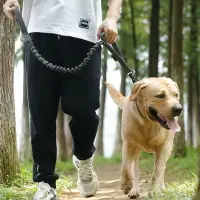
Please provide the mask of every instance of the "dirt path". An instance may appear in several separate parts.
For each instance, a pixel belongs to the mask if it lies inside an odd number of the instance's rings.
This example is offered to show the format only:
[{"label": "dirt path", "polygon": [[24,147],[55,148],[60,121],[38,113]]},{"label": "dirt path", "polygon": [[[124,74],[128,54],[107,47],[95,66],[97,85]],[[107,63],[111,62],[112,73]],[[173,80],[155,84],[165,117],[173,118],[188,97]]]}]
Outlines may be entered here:
[{"label": "dirt path", "polygon": [[[97,167],[95,169],[98,175],[100,183],[100,187],[98,191],[96,196],[88,199],[92,200],[111,200],[109,199],[116,200],[127,200],[128,198],[123,193],[120,189],[119,185],[120,169],[120,164],[116,164],[112,165],[109,165]],[[143,199],[146,194],[147,189],[149,186],[149,182],[151,175],[147,174],[141,173],[140,178],[140,183],[141,197],[137,199]],[[85,198],[80,197],[80,196],[76,188],[74,188],[70,191],[66,191],[60,198],[60,200],[85,200]]]}]

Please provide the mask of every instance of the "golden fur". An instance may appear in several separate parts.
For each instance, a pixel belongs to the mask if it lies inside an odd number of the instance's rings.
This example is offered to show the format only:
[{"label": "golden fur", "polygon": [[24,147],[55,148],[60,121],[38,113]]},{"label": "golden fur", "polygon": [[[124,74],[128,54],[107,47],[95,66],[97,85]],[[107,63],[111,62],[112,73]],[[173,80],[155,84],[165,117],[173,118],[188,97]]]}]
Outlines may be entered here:
[{"label": "golden fur", "polygon": [[[137,198],[139,195],[139,173],[138,162],[141,149],[151,153],[155,153],[155,165],[149,195],[155,189],[160,188],[164,188],[164,175],[166,163],[170,156],[173,146],[174,132],[165,128],[152,118],[149,112],[149,107],[153,106],[159,114],[166,118],[172,119],[174,117],[172,111],[172,106],[180,106],[179,101],[179,90],[177,84],[169,78],[162,77],[160,78],[146,78],[135,83],[130,96],[125,97],[109,84],[107,86],[110,94],[115,103],[122,109],[122,125],[121,134],[123,143],[122,154],[121,185],[123,192],[131,198]],[[158,98],[155,96],[161,93],[165,93],[165,98]]]}]

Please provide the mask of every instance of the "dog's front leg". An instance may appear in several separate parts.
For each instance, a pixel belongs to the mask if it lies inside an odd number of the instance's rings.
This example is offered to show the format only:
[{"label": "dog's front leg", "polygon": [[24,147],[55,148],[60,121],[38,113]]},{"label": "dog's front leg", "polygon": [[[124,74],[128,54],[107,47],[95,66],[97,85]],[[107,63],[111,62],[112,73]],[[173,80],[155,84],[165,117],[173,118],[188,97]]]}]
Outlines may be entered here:
[{"label": "dog's front leg", "polygon": [[133,170],[133,186],[131,190],[128,195],[130,199],[134,199],[140,196],[139,180],[139,157],[141,149],[141,148],[139,145],[138,147],[134,149],[133,158],[132,168]]},{"label": "dog's front leg", "polygon": [[132,151],[131,145],[127,142],[129,141],[123,140],[122,151],[122,161],[121,178],[121,189],[123,190],[124,194],[128,194],[132,187],[132,182],[133,176],[131,168],[132,164],[132,159],[133,161],[132,155]]},{"label": "dog's front leg", "polygon": [[[123,190],[124,194],[128,194],[129,192],[129,197],[132,198],[136,197],[135,198],[139,196],[139,174],[136,174],[139,172],[138,165],[138,160],[140,149],[141,148],[125,140],[123,140],[122,155],[122,164],[121,183],[121,189]],[[133,170],[132,168],[133,165]]]},{"label": "dog's front leg", "polygon": [[150,187],[149,195],[151,198],[154,194],[155,193],[160,191],[160,189],[164,189],[165,185],[164,184],[164,175],[165,173],[166,163],[170,156],[171,155],[172,147],[170,144],[166,144],[160,148],[157,149],[155,153],[155,165],[154,172],[152,178],[151,186]]}]

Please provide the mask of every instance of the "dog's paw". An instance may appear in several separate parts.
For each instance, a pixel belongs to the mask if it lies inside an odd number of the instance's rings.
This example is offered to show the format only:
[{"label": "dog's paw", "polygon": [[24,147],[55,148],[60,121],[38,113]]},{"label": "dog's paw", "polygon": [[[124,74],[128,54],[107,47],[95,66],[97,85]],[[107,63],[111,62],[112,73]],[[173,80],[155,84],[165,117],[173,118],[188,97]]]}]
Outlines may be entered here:
[{"label": "dog's paw", "polygon": [[121,190],[123,190],[123,192],[125,195],[129,194],[129,193],[131,190],[131,186],[125,185],[127,186],[123,186],[123,188],[121,185]]},{"label": "dog's paw", "polygon": [[137,190],[134,188],[132,188],[128,195],[129,198],[131,199],[135,199],[139,197],[140,196],[140,192],[139,189]]},{"label": "dog's paw", "polygon": [[131,191],[133,184],[132,185],[132,180],[121,180],[121,185],[120,183],[121,189],[122,191],[123,189],[123,193],[126,195]]},{"label": "dog's paw", "polygon": [[123,193],[126,195],[131,191],[132,185],[131,183],[127,184],[121,184],[121,190],[123,190]]}]

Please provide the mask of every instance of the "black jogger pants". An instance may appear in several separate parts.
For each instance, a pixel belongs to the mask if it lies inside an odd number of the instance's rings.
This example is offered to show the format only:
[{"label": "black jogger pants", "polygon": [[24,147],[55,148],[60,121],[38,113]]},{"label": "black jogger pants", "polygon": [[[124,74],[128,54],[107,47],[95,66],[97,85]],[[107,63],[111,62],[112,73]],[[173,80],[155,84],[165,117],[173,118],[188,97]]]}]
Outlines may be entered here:
[{"label": "black jogger pants", "polygon": [[[60,100],[64,112],[72,116],[72,118],[69,124],[73,140],[73,153],[78,159],[83,160],[90,158],[93,154],[95,150],[94,143],[95,138],[99,121],[96,111],[100,105],[99,101],[100,89],[99,85],[100,81],[101,49],[99,49],[85,68],[80,72],[74,75],[70,74],[65,74],[53,71],[47,68],[36,59],[28,49],[26,53],[27,59],[27,75],[28,97],[29,108],[31,117],[31,137],[32,151],[34,163],[33,170],[33,179],[35,182],[39,182],[43,181],[49,183],[52,187],[56,188],[56,180],[60,177],[55,173],[56,157],[57,153],[56,144],[56,121],[59,103]],[[71,37],[57,36],[56,34],[36,33],[32,33],[31,36],[36,47],[41,55],[50,62],[57,65],[64,66],[69,68],[80,64],[86,56],[90,49],[94,44],[84,40]]]}]

